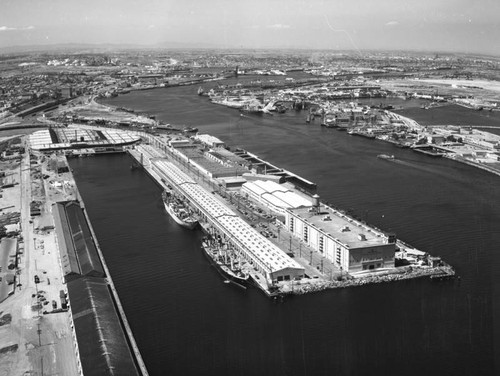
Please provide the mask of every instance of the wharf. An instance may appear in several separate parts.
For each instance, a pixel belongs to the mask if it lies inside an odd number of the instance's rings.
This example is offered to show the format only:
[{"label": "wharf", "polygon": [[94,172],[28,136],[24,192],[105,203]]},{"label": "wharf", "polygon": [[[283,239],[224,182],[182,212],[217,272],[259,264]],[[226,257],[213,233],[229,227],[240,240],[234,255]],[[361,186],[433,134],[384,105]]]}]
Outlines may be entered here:
[{"label": "wharf", "polygon": [[216,196],[216,191],[212,190],[210,183],[204,182],[206,187],[208,183],[208,190],[198,183],[173,163],[165,159],[167,153],[158,150],[148,145],[140,145],[134,150],[130,150],[130,154],[140,163],[141,159],[145,170],[156,180],[161,187],[172,186],[184,196],[188,205],[195,211],[205,232],[220,234],[237,252],[238,256],[245,261],[245,269],[257,286],[269,296],[273,296],[280,293],[279,287],[270,282],[272,277],[273,281],[281,272],[293,275],[290,279],[294,279],[295,274],[303,274],[301,265],[286,255],[286,253],[275,244],[262,236],[246,221],[234,211],[220,198]]},{"label": "wharf", "polygon": [[299,188],[308,192],[312,194],[316,193],[317,189],[317,185],[316,184],[301,177],[291,172],[284,169],[278,167],[243,149],[238,149],[233,153],[238,156],[250,162],[258,168],[257,173],[262,173],[271,175],[282,176],[286,182],[288,181],[295,185]]},{"label": "wharf", "polygon": [[[303,278],[286,281],[271,285],[266,280],[261,273],[248,270],[255,285],[271,297],[279,295],[300,294],[334,288],[339,288],[414,278],[446,275],[454,276],[454,270],[443,262],[433,267],[421,262],[406,266],[383,269],[370,273],[349,274],[343,271],[304,243],[290,234],[287,229],[268,220],[262,229],[272,234],[268,239],[301,266],[305,272]],[[141,144],[128,151],[138,163],[142,163],[147,173],[164,189],[168,183],[175,187],[179,182],[172,181],[167,175],[160,175],[154,167],[155,161],[163,161],[175,165],[186,174],[184,178],[193,182],[186,185],[199,184],[205,187],[214,199],[227,210],[233,211],[231,216],[239,216],[258,231],[262,223],[256,211],[245,205],[244,200],[221,190],[217,182],[200,178],[188,165],[176,163],[171,150],[163,145],[161,139],[147,135],[150,145]],[[235,236],[228,233],[213,219],[201,226],[207,234],[213,228],[230,238]],[[425,253],[398,241],[398,249],[416,251],[418,260],[422,260]],[[196,209],[201,209],[195,197],[191,197],[188,192],[182,192],[187,199],[189,204]]]},{"label": "wharf", "polygon": [[130,326],[127,319],[117,291],[113,281],[108,267],[101,249],[97,241],[97,237],[93,229],[82,199],[78,191],[77,193],[78,197],[93,240],[106,276],[106,281],[112,296],[114,305],[121,323],[126,335],[128,343],[133,353],[135,363],[142,376],[148,376],[149,374],[141,355]]}]

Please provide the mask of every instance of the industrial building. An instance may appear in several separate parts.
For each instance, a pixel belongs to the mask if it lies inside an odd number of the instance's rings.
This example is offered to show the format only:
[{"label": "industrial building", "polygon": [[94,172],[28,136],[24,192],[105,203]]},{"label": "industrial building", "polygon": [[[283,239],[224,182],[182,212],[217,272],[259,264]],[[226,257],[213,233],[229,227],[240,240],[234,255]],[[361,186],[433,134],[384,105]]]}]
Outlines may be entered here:
[{"label": "industrial building", "polygon": [[105,279],[92,277],[85,277],[67,282],[68,293],[71,307],[72,321],[77,340],[79,357],[83,375],[87,376],[100,375],[121,375],[136,376],[140,375],[129,347],[127,339],[122,327],[120,318],[116,311],[112,295]]},{"label": "industrial building", "polygon": [[210,147],[215,148],[221,147],[221,148],[225,147],[225,143],[219,139],[213,136],[206,134],[197,134],[192,138],[203,143]]},{"label": "industrial building", "polygon": [[241,256],[245,259],[261,274],[265,277],[268,283],[272,283],[286,280],[299,279],[304,276],[304,268],[290,257],[282,250],[260,234],[240,217],[212,194],[203,188],[187,175],[180,170],[172,163],[162,159],[152,160],[153,171],[163,179],[171,183],[178,192],[183,194],[202,219],[218,231],[239,250]]},{"label": "industrial building", "polygon": [[257,180],[247,182],[242,186],[241,193],[269,208],[269,209],[277,214],[285,215],[286,209],[295,209],[303,207],[312,207],[312,202],[304,196],[297,193],[283,185],[282,185],[270,180]]},{"label": "industrial building", "polygon": [[139,141],[140,137],[134,134],[127,132],[112,130],[102,130],[58,128],[52,128],[35,132],[29,136],[29,143],[32,150],[47,151],[71,149],[94,148],[101,148],[130,145]]},{"label": "industrial building", "polygon": [[79,203],[75,201],[59,202],[54,204],[53,209],[56,233],[60,252],[61,265],[64,277],[66,282],[85,276],[104,277],[105,274],[101,263],[88,225]]},{"label": "industrial building", "polygon": [[287,209],[285,213],[285,225],[292,234],[300,239],[306,244],[317,251],[330,261],[347,272],[353,273],[394,267],[396,244],[395,236],[388,236],[333,209],[319,203],[319,199],[316,195],[316,201],[312,207],[308,208]]},{"label": "industrial building", "polygon": [[[84,375],[111,375],[115,374],[135,376],[139,375],[136,362],[129,346],[129,341],[123,327],[120,316],[117,312],[116,305],[88,223],[79,202],[75,201],[56,202],[53,207],[55,226],[62,269],[66,283],[71,314],[71,322],[77,342],[76,350],[79,356],[79,365]],[[66,295],[61,291],[61,307],[65,309]]]}]

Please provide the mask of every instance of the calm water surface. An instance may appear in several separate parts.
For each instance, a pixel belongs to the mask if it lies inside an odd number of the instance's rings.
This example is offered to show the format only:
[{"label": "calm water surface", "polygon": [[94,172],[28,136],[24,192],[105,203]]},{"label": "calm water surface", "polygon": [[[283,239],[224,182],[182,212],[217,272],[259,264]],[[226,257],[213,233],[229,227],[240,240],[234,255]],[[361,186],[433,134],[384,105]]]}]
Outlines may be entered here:
[{"label": "calm water surface", "polygon": [[[442,257],[456,268],[461,281],[436,283],[426,279],[337,290],[291,298],[282,304],[272,302],[256,289],[241,290],[222,282],[200,251],[200,234],[182,229],[164,212],[160,197],[160,188],[142,171],[130,171],[130,157],[121,155],[71,160],[75,177],[150,375],[496,375],[495,361],[498,357],[500,236],[500,178],[452,161],[433,159],[377,141],[356,137],[314,124],[306,125],[303,114],[293,112],[272,116],[241,117],[238,112],[209,104],[206,98],[196,96],[196,86],[134,93],[113,99],[109,103],[153,113],[168,123],[194,125],[234,146],[241,146],[318,184],[320,197],[386,230],[396,232],[399,238],[421,249]],[[377,159],[379,153],[395,154],[396,162]]]}]

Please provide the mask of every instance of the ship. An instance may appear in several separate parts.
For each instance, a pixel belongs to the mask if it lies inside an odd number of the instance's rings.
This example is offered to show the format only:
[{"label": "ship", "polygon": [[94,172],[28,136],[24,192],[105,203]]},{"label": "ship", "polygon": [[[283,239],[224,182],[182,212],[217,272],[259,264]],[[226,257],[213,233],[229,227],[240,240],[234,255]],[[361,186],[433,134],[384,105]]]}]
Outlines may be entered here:
[{"label": "ship", "polygon": [[393,160],[395,159],[394,155],[380,154],[376,156],[378,157],[377,158],[389,160]]},{"label": "ship", "polygon": [[221,243],[216,239],[205,237],[202,242],[202,248],[204,253],[212,265],[216,267],[219,273],[227,280],[244,287],[249,280],[249,275],[245,273],[241,270],[241,262],[233,260],[235,259],[229,255],[230,251]]},{"label": "ship", "polygon": [[162,197],[165,209],[169,214],[175,221],[177,223],[183,227],[191,230],[195,228],[199,221],[191,215],[189,211],[180,198],[176,197],[172,190],[173,189],[168,188],[163,192]]},{"label": "ship", "polygon": [[263,109],[262,105],[258,104],[245,104],[240,110],[241,112],[246,113],[257,114],[261,114],[263,113]]},{"label": "ship", "polygon": [[189,127],[184,127],[182,131],[185,133],[194,133],[198,132],[198,128],[194,127],[191,127],[187,126]]}]

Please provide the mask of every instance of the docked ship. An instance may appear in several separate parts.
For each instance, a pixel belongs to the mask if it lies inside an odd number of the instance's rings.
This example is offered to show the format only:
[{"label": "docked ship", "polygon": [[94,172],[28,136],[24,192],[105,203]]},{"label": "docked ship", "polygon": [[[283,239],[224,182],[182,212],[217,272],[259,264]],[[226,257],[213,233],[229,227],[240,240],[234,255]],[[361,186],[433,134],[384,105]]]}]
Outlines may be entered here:
[{"label": "docked ship", "polygon": [[212,239],[208,237],[205,237],[202,242],[202,248],[210,263],[215,266],[221,275],[228,280],[244,286],[249,281],[249,275],[245,273],[241,270],[241,261],[235,260],[235,257],[230,255],[230,251],[227,247],[219,243],[216,239]]},{"label": "docked ship", "polygon": [[180,225],[188,229],[194,229],[198,223],[197,219],[192,216],[187,208],[184,204],[181,199],[175,196],[171,189],[166,189],[162,195],[163,202],[166,210],[173,219]]},{"label": "docked ship", "polygon": [[262,105],[258,104],[252,104],[246,103],[248,104],[244,104],[242,108],[240,110],[241,112],[251,114],[261,114],[263,113],[263,109]]}]

